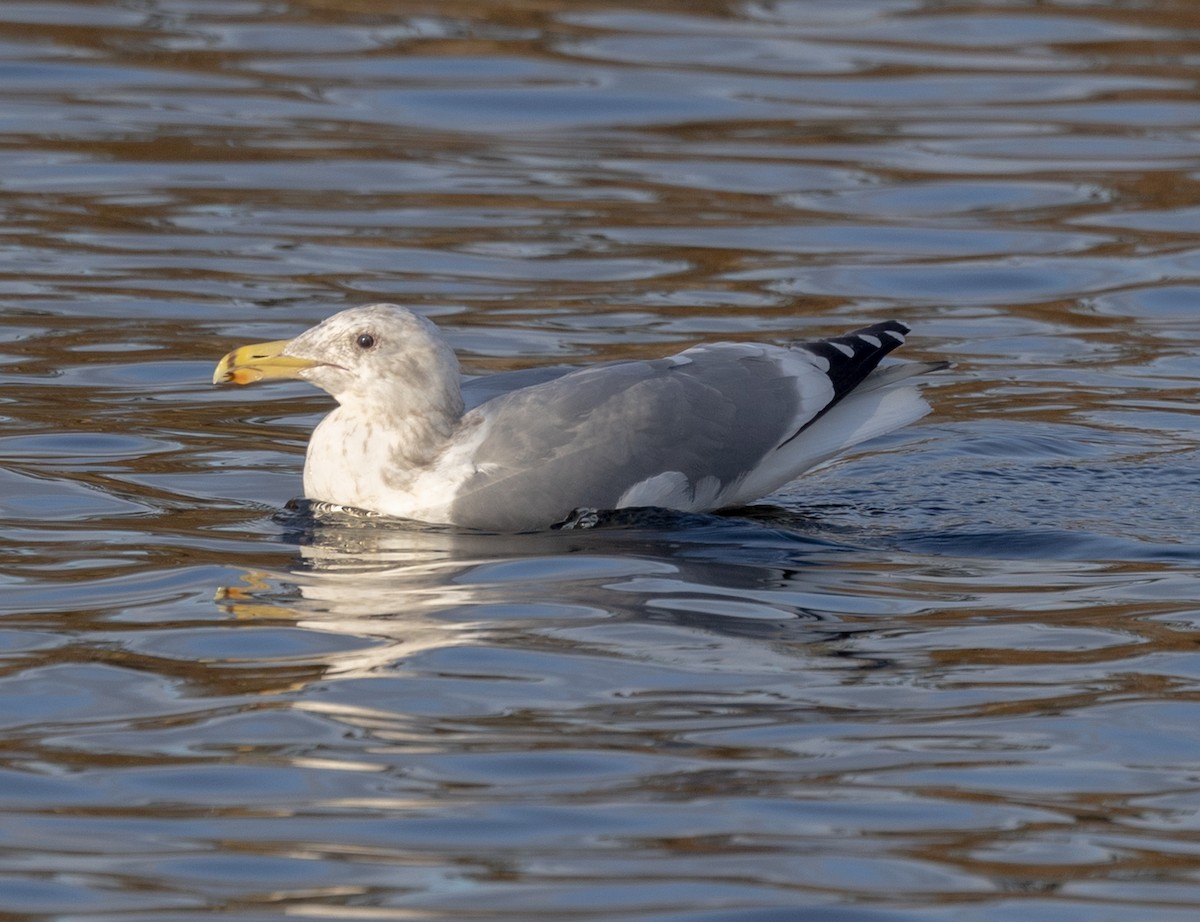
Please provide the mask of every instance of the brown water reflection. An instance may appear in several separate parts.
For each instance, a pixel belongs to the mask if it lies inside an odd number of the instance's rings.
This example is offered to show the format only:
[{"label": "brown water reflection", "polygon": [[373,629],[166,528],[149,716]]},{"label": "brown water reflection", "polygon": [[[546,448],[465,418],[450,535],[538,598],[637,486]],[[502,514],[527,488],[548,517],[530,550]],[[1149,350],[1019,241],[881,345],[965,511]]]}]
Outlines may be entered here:
[{"label": "brown water reflection", "polygon": [[[0,916],[17,919],[196,918],[795,920],[1193,919],[1197,910],[1197,522],[1200,497],[1197,13],[1190,2],[934,4],[917,0],[737,4],[99,1],[0,4],[0,791]],[[916,326],[907,354],[956,363],[930,390],[936,414],[739,516],[624,519],[595,530],[500,538],[284,509],[298,491],[303,444],[327,400],[298,386],[231,394],[206,386],[213,362],[234,343],[281,338],[340,308],[381,298],[416,305],[446,328],[471,374],[661,353],[706,338],[801,338],[896,314]]]}]

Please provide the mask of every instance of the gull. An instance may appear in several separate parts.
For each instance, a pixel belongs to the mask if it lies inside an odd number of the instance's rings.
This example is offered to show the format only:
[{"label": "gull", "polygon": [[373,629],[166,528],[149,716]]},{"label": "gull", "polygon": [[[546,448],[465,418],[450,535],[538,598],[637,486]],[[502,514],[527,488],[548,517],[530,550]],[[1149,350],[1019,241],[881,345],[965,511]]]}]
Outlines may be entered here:
[{"label": "gull", "polygon": [[784,345],[738,342],[700,344],[665,358],[611,362],[580,368],[550,380],[502,393],[467,410],[456,356],[435,325],[419,313],[391,303],[343,310],[291,340],[242,346],[223,357],[212,382],[243,384],[276,379],[302,379],[328,392],[339,404],[318,424],[308,444],[303,479],[305,496],[312,500],[425,522],[508,533],[552,528],[577,511],[653,506],[698,513],[745,505],[776,491],[806,471],[863,442],[909,424],[931,411],[913,379],[945,364],[901,363],[878,368],[881,359],[903,343],[910,327],[891,319],[827,340]]}]

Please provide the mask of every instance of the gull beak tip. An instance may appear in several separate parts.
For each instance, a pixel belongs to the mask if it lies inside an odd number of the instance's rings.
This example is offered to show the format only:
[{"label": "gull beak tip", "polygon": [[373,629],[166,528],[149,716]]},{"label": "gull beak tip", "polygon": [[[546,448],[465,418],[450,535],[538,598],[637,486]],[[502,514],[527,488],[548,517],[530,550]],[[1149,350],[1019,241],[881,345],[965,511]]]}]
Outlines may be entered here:
[{"label": "gull beak tip", "polygon": [[233,380],[230,366],[233,353],[229,353],[217,365],[212,376],[212,384],[217,385],[229,383]]},{"label": "gull beak tip", "polygon": [[262,375],[255,367],[243,365],[239,360],[239,350],[234,350],[226,355],[217,365],[212,376],[212,384],[217,385],[231,384],[244,385],[261,379]]},{"label": "gull beak tip", "polygon": [[254,344],[240,347],[230,352],[221,359],[213,372],[212,381],[214,385],[230,384],[244,385],[266,380],[293,379],[300,377],[299,373],[320,363],[312,359],[301,358],[284,354],[284,350],[290,345],[290,341],[280,341]]}]

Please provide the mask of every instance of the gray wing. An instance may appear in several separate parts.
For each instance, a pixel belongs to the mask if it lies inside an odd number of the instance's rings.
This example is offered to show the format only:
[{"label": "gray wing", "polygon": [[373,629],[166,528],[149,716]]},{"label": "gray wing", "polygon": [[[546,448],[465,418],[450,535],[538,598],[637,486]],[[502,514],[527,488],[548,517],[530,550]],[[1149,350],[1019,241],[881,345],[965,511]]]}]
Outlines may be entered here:
[{"label": "gray wing", "polygon": [[453,507],[454,521],[507,530],[535,521],[542,527],[560,521],[576,507],[615,508],[636,485],[676,471],[693,491],[702,482],[725,487],[741,476],[792,431],[800,402],[793,376],[787,374],[760,349],[754,354],[713,349],[680,366],[668,359],[588,369],[496,398],[474,411],[487,419],[487,433],[473,457],[478,471],[460,490]]},{"label": "gray wing", "polygon": [[471,412],[467,421],[483,425],[484,436],[474,455],[476,473],[463,484],[451,509],[456,523],[501,530],[543,527],[563,519],[578,506],[605,509],[634,505],[661,505],[682,509],[714,509],[740,498],[736,487],[747,478],[770,484],[755,499],[797,475],[795,458],[780,451],[865,379],[885,354],[903,341],[903,324],[881,324],[844,338],[790,348],[749,344],[698,346],[671,358],[592,367],[494,398]]},{"label": "gray wing", "polygon": [[493,373],[462,381],[462,392],[465,406],[468,410],[504,394],[546,382],[578,370],[577,367],[559,365]]}]

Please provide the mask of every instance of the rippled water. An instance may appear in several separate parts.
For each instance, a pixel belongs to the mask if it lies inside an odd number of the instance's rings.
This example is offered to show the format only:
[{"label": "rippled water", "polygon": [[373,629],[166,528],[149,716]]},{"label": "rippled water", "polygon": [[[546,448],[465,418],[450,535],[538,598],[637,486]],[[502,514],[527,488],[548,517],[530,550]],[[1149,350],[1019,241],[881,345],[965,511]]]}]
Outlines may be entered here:
[{"label": "rippled water", "polygon": [[[7,919],[608,919],[658,921],[1194,919],[1200,907],[1200,411],[1200,105],[1196,93],[1200,22],[1192,3],[875,0],[657,4],[210,0],[0,3],[0,812],[0,915]],[[927,388],[936,413],[739,515],[618,517],[592,530],[501,537],[314,514],[298,496],[304,441],[329,400],[301,385],[227,391],[208,386],[213,363],[234,344],[290,336],[337,309],[378,299],[414,304],[444,325],[471,374],[660,354],[706,338],[788,341],[897,315],[916,327],[905,355],[956,363]]]}]

